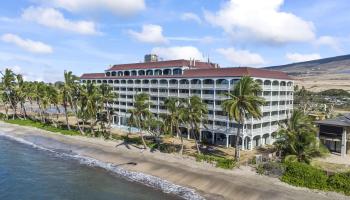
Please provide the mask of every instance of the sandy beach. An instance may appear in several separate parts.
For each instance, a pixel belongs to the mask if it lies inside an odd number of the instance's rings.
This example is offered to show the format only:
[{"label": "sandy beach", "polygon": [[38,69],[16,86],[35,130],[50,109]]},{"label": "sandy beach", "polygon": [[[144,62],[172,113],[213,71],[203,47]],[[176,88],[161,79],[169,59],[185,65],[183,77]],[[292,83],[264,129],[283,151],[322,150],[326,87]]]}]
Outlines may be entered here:
[{"label": "sandy beach", "polygon": [[[293,187],[281,182],[277,179],[258,175],[251,171],[249,167],[242,167],[239,169],[229,170],[217,169],[209,164],[196,162],[193,158],[184,158],[178,155],[172,155],[155,152],[143,151],[133,146],[126,146],[119,141],[107,141],[97,138],[91,138],[80,136],[68,136],[52,133],[34,128],[15,125],[0,122],[0,134],[27,141],[41,147],[57,151],[68,152],[97,160],[106,163],[111,163],[131,172],[139,172],[163,179],[175,184],[193,189],[205,199],[209,199],[258,200],[256,199],[277,200],[285,199],[292,200],[302,199],[315,200],[338,199],[350,199],[350,198],[337,193],[313,191],[306,189]],[[138,165],[126,165],[130,162],[134,162]]]}]

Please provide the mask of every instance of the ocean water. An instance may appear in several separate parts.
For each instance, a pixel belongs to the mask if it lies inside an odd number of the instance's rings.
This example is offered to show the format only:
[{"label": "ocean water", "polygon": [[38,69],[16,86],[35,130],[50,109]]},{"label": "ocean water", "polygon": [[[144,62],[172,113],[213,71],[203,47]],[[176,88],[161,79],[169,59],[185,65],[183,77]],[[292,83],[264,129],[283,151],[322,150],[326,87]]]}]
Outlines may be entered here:
[{"label": "ocean water", "polygon": [[96,199],[100,200],[109,199],[132,200],[137,199],[151,200],[156,199],[166,199],[173,200],[181,198],[174,195],[163,193],[162,191],[151,188],[136,182],[132,182],[118,175],[100,167],[96,167],[83,164],[79,160],[59,155],[53,152],[45,151],[14,141],[0,135],[0,199],[3,200],[57,200],[89,200]]}]

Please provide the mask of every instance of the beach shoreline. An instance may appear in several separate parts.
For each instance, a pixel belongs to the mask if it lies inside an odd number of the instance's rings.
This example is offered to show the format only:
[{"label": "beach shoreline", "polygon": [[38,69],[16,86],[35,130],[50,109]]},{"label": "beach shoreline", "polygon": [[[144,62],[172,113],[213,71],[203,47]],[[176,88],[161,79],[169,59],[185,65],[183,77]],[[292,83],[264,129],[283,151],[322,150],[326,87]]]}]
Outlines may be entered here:
[{"label": "beach shoreline", "polygon": [[[237,200],[244,199],[303,199],[348,199],[350,198],[333,192],[326,192],[312,191],[308,189],[293,187],[281,182],[277,179],[257,175],[244,166],[240,169],[226,170],[216,168],[210,164],[197,162],[192,158],[184,158],[179,155],[156,152],[143,151],[135,147],[131,146],[128,148],[119,141],[108,140],[78,136],[70,136],[53,133],[30,127],[21,126],[5,123],[0,121],[0,133],[7,136],[18,138],[44,148],[71,153],[73,155],[79,155],[83,157],[90,158],[94,163],[98,162],[107,163],[114,166],[119,166],[128,172],[140,173],[159,178],[175,185],[190,189],[186,192],[195,191],[203,197],[207,199],[233,199]],[[127,165],[131,162],[137,163],[137,165]],[[187,199],[192,199],[188,195]],[[165,188],[158,188],[164,190]],[[186,198],[184,194],[182,197]]]}]

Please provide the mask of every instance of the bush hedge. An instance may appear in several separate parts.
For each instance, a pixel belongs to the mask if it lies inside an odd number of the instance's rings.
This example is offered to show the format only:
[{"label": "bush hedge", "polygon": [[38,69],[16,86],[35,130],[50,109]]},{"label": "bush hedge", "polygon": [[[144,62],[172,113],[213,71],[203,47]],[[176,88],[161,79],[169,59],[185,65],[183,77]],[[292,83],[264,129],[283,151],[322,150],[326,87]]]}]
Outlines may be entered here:
[{"label": "bush hedge", "polygon": [[319,169],[313,167],[307,164],[298,162],[288,162],[290,163],[286,163],[286,168],[285,172],[281,178],[281,180],[292,185],[296,186],[307,187],[313,189],[317,189],[325,190],[329,189],[327,183],[328,177],[325,172]]},{"label": "bush hedge", "polygon": [[328,191],[334,191],[343,193],[346,195],[350,195],[350,172],[337,173],[328,177],[323,170],[314,167],[310,165],[304,163],[294,162],[285,163],[286,168],[285,172],[281,178],[281,180],[292,185],[297,186]]},{"label": "bush hedge", "polygon": [[236,163],[233,159],[230,159],[222,157],[212,155],[196,154],[196,159],[198,162],[203,161],[205,161],[209,163],[215,164],[216,166],[217,167],[225,169],[231,169],[235,167]]},{"label": "bush hedge", "polygon": [[347,173],[336,173],[335,175],[331,175],[328,179],[327,184],[328,182],[328,186],[331,190],[339,192],[342,192],[347,195],[350,195],[350,172],[345,172]]}]

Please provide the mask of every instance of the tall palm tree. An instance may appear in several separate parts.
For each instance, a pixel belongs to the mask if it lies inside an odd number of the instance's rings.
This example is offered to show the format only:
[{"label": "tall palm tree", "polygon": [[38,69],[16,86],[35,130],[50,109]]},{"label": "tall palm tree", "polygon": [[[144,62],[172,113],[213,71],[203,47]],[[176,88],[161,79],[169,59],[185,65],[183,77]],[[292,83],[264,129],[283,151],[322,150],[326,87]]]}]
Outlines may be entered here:
[{"label": "tall palm tree", "polygon": [[46,92],[49,104],[54,106],[56,110],[56,120],[53,120],[54,123],[57,128],[58,119],[60,111],[59,105],[60,103],[60,97],[58,89],[53,85],[50,84],[46,89]]},{"label": "tall palm tree", "polygon": [[290,118],[285,123],[280,125],[280,129],[276,133],[277,139],[274,144],[280,152],[284,154],[286,160],[296,160],[300,162],[304,162],[309,163],[311,158],[316,155],[320,154],[317,144],[316,135],[316,129],[313,125],[312,122],[307,115],[303,114],[303,112],[299,110],[295,110]]},{"label": "tall palm tree", "polygon": [[184,122],[188,124],[190,129],[189,131],[192,136],[194,137],[197,150],[198,154],[200,154],[201,153],[199,147],[198,141],[199,137],[198,134],[200,131],[201,125],[204,124],[207,119],[208,110],[207,106],[208,105],[201,101],[200,97],[196,96],[191,96],[186,102],[184,108],[183,118]]},{"label": "tall palm tree", "polygon": [[18,101],[20,103],[21,111],[23,114],[24,119],[26,119],[27,115],[26,109],[25,107],[25,103],[27,99],[28,91],[28,85],[24,81],[22,75],[18,74],[16,76],[18,88],[17,86],[16,90],[17,88],[16,92]]},{"label": "tall palm tree", "polygon": [[86,110],[85,112],[88,117],[90,121],[90,130],[92,135],[95,135],[94,128],[97,122],[97,116],[100,109],[100,104],[101,106],[100,100],[101,98],[99,92],[97,88],[94,84],[90,83],[86,83],[88,84],[84,86],[84,90],[85,90],[83,94],[86,95]]},{"label": "tall palm tree", "polygon": [[85,134],[82,129],[80,125],[78,111],[78,101],[80,96],[81,90],[81,85],[80,85],[77,83],[79,78],[74,75],[73,75],[71,71],[65,71],[64,74],[64,87],[67,92],[66,99],[72,110],[75,117],[77,121],[78,131],[79,129],[80,133],[84,135]]},{"label": "tall palm tree", "polygon": [[237,162],[240,158],[239,150],[240,152],[239,144],[241,136],[241,129],[244,125],[244,122],[247,117],[259,118],[263,117],[260,108],[264,104],[265,100],[263,98],[258,96],[258,92],[263,91],[260,85],[250,77],[244,76],[240,80],[237,84],[234,85],[233,90],[226,94],[228,99],[223,101],[222,108],[224,112],[228,113],[229,119],[235,123],[238,123],[238,128],[236,136],[235,147],[235,158]]},{"label": "tall palm tree", "polygon": [[107,118],[108,128],[109,129],[110,129],[112,121],[112,119],[111,115],[113,114],[109,104],[114,101],[118,98],[118,94],[113,92],[113,88],[107,84],[101,84],[99,88],[100,89],[101,97],[101,102],[103,105],[104,110],[105,108]]},{"label": "tall palm tree", "polygon": [[177,137],[181,136],[180,137],[181,141],[181,146],[180,153],[182,156],[183,152],[184,145],[183,141],[183,137],[180,130],[180,123],[181,125],[184,121],[185,115],[184,105],[184,101],[181,100],[177,98],[171,97],[168,98],[164,100],[164,105],[168,111],[167,114],[162,115],[162,117],[167,130],[169,130],[172,135],[174,132],[174,127]]},{"label": "tall palm tree", "polygon": [[134,108],[127,111],[130,113],[130,117],[129,121],[134,123],[133,125],[137,127],[139,129],[139,133],[143,143],[144,148],[147,149],[147,147],[146,143],[144,139],[143,131],[147,128],[148,128],[147,121],[151,116],[152,118],[152,114],[149,109],[149,108],[151,104],[149,101],[149,95],[145,93],[142,93],[135,95],[134,106]]},{"label": "tall palm tree", "polygon": [[13,120],[16,116],[17,114],[16,107],[17,109],[17,105],[14,98],[15,94],[14,94],[15,92],[14,91],[16,83],[15,82],[16,80],[15,75],[12,70],[6,68],[4,73],[1,72],[2,78],[2,85],[4,89],[4,93],[8,102],[14,113],[13,118]]}]

